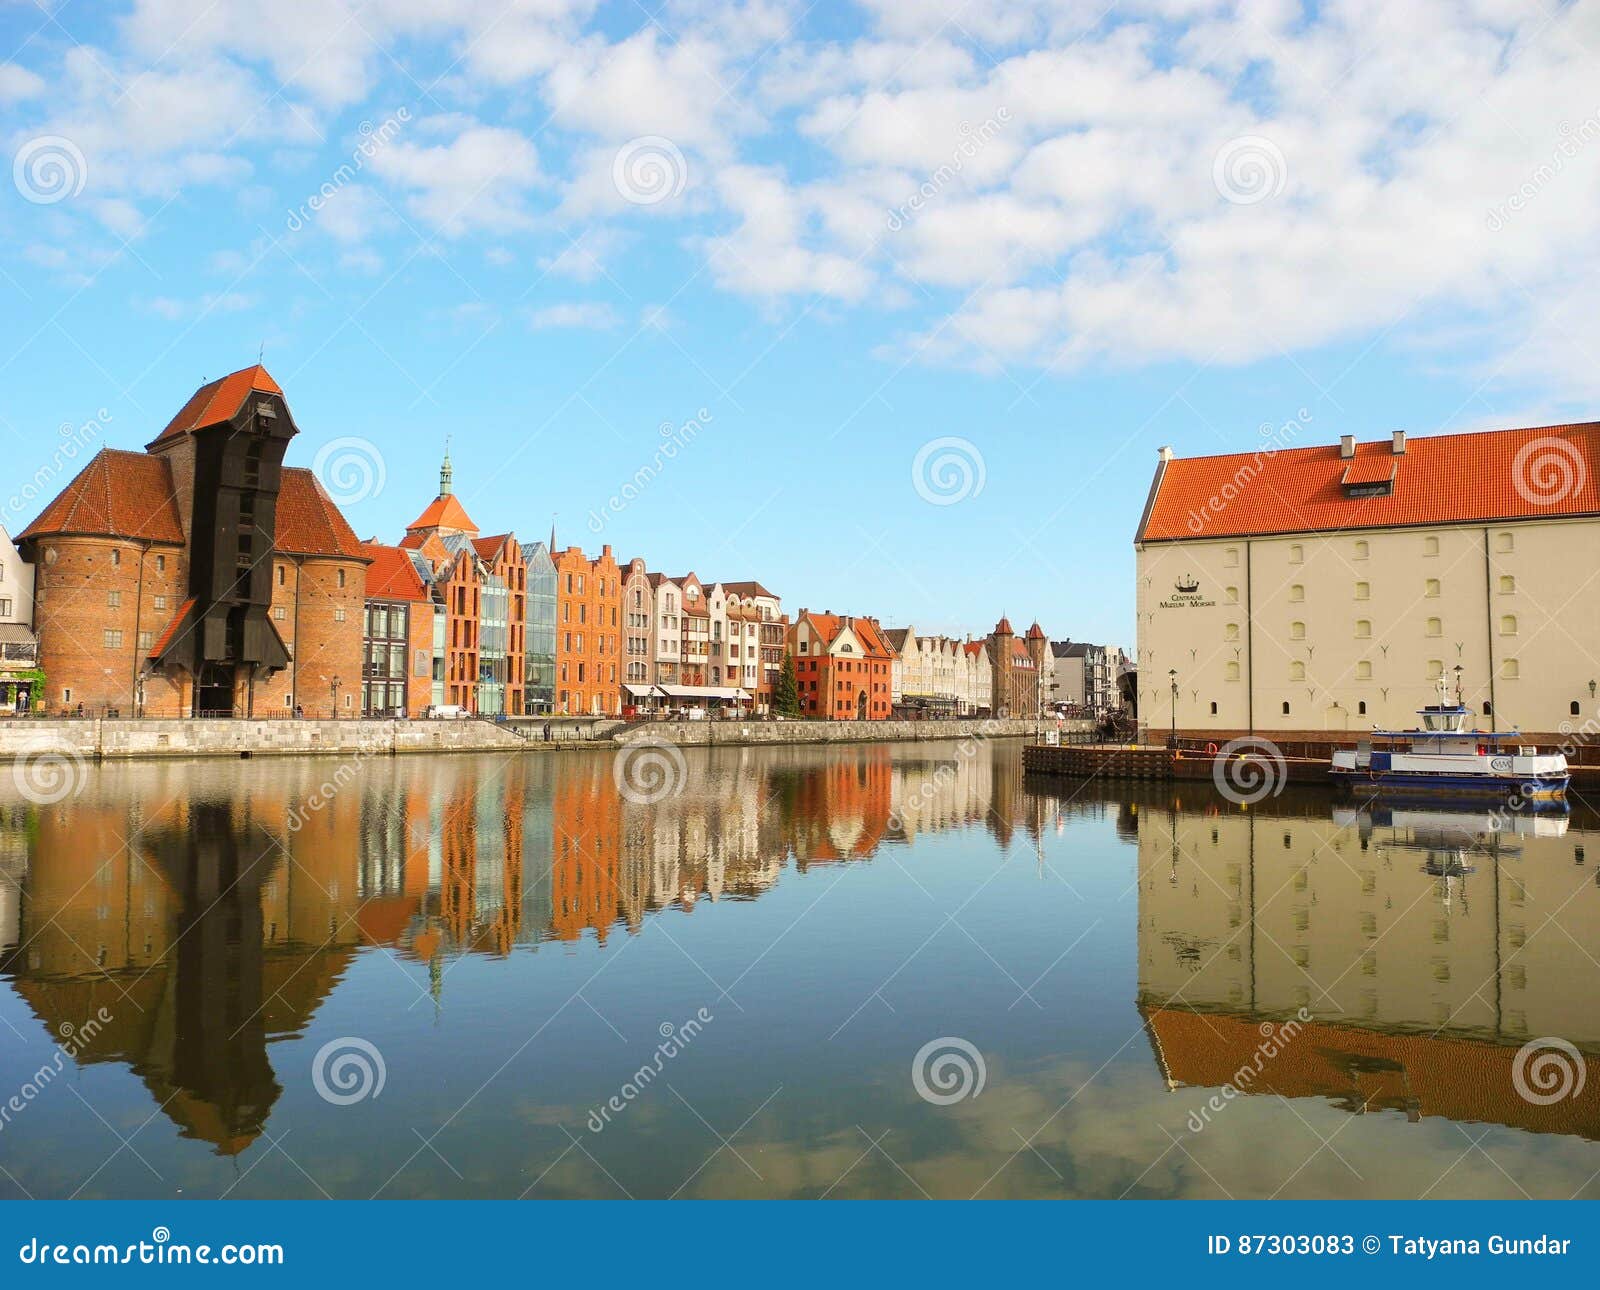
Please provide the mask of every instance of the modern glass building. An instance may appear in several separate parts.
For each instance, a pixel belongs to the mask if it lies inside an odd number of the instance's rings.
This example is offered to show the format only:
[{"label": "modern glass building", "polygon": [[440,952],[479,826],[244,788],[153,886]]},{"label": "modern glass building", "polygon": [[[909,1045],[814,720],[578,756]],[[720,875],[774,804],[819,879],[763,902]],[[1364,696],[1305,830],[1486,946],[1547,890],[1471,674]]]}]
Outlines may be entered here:
[{"label": "modern glass building", "polygon": [[506,695],[510,669],[508,654],[510,634],[510,590],[504,578],[496,574],[486,573],[482,582],[479,627],[479,671],[477,687],[477,711],[480,715],[497,716],[506,714]]},{"label": "modern glass building", "polygon": [[545,715],[553,713],[555,706],[557,611],[557,577],[555,567],[546,543],[540,541],[523,551],[527,577],[527,615],[525,639],[525,686],[524,710],[527,715]]}]

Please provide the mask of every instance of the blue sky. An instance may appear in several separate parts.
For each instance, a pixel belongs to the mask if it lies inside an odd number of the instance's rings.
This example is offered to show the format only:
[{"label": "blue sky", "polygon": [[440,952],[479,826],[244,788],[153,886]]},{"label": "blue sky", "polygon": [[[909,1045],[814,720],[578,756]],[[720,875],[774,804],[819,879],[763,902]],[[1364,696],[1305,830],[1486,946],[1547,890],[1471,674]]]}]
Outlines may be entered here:
[{"label": "blue sky", "polygon": [[[0,138],[13,165],[0,204],[0,428],[20,475],[48,462],[60,427],[106,412],[105,443],[142,447],[202,381],[253,362],[262,346],[301,427],[290,460],[366,466],[330,484],[360,534],[393,542],[432,496],[447,434],[460,494],[483,530],[558,537],[711,579],[759,578],[797,607],[863,612],[928,631],[986,631],[1002,611],[1061,635],[1132,644],[1132,534],[1161,443],[1188,454],[1242,450],[1303,412],[1300,443],[1587,418],[1600,385],[1593,287],[1600,276],[1600,24],[1593,4],[1315,5],[1155,0],[1112,7],[1046,0],[1008,4],[586,3],[582,0],[150,1],[121,5],[0,3]],[[698,419],[691,442],[664,461],[662,428]],[[607,505],[648,463],[653,474],[617,509]]]}]

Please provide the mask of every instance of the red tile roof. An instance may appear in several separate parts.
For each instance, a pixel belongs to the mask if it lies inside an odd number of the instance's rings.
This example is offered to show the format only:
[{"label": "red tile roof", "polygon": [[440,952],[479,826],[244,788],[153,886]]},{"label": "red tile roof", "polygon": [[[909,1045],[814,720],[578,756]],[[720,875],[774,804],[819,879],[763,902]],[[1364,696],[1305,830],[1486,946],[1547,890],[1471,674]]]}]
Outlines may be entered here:
[{"label": "red tile roof", "polygon": [[511,538],[513,534],[508,533],[488,537],[472,539],[472,544],[479,557],[486,562],[492,563],[498,556],[502,549]]},{"label": "red tile roof", "polygon": [[808,622],[821,638],[824,644],[830,648],[843,629],[848,628],[857,636],[868,656],[892,657],[894,652],[878,627],[870,618],[845,616],[814,612],[805,612],[800,615],[798,621]]},{"label": "red tile roof", "polygon": [[[1393,454],[1390,441],[1358,444],[1354,459],[1342,458],[1336,445],[1171,460],[1161,466],[1136,542],[1155,542],[1214,537],[1545,518],[1600,513],[1600,422],[1407,439],[1404,454]],[[1349,470],[1352,484],[1385,480],[1394,467],[1393,491],[1381,496],[1347,496],[1342,484]]]},{"label": "red tile roof", "polygon": [[408,533],[437,528],[444,528],[476,534],[479,530],[454,494],[444,494],[435,498],[417,519],[407,526]]},{"label": "red tile roof", "polygon": [[111,536],[181,544],[184,540],[168,463],[163,457],[112,449],[102,449],[18,537],[17,541],[49,534]]},{"label": "red tile roof", "polygon": [[282,389],[260,364],[235,372],[200,387],[154,441],[158,443],[173,437],[233,419],[252,391],[282,395]]},{"label": "red tile roof", "polygon": [[363,545],[310,469],[289,467],[283,469],[276,513],[276,534],[275,549],[291,554],[338,555],[358,559],[365,559]]},{"label": "red tile roof", "polygon": [[148,652],[147,657],[157,661],[168,648],[175,635],[197,603],[194,598],[188,598],[181,604],[171,620]]},{"label": "red tile roof", "polygon": [[366,598],[370,600],[389,600],[422,601],[429,599],[428,593],[407,550],[397,546],[368,543],[362,545],[363,552],[372,562],[367,569]]}]

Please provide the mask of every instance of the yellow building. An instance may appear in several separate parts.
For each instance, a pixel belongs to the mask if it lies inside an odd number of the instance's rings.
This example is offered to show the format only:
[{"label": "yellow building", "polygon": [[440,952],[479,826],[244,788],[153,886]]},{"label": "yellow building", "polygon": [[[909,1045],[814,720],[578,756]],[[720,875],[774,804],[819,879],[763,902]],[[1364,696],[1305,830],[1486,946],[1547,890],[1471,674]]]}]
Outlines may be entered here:
[{"label": "yellow building", "polygon": [[1381,442],[1282,447],[1282,437],[1252,453],[1180,460],[1164,447],[1136,538],[1139,711],[1148,729],[1210,736],[1232,732],[1356,733],[1414,726],[1416,708],[1435,700],[1440,678],[1480,714],[1481,727],[1550,736],[1595,718],[1600,677],[1600,600],[1589,583],[1600,563],[1600,423],[1407,439],[1402,431]]}]

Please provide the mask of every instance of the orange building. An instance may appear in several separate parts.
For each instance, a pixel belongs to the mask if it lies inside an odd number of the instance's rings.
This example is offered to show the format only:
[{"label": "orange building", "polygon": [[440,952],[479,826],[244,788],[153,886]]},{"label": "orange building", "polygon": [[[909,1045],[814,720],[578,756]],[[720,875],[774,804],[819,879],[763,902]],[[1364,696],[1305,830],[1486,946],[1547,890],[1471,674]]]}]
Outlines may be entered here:
[{"label": "orange building", "polygon": [[891,715],[891,686],[892,650],[876,619],[809,612],[802,608],[789,635],[788,650],[794,657],[802,716],[842,720],[885,720]]},{"label": "orange building", "polygon": [[554,553],[557,597],[555,709],[560,714],[617,716],[621,710],[621,571],[608,544],[593,561],[576,545]]}]

